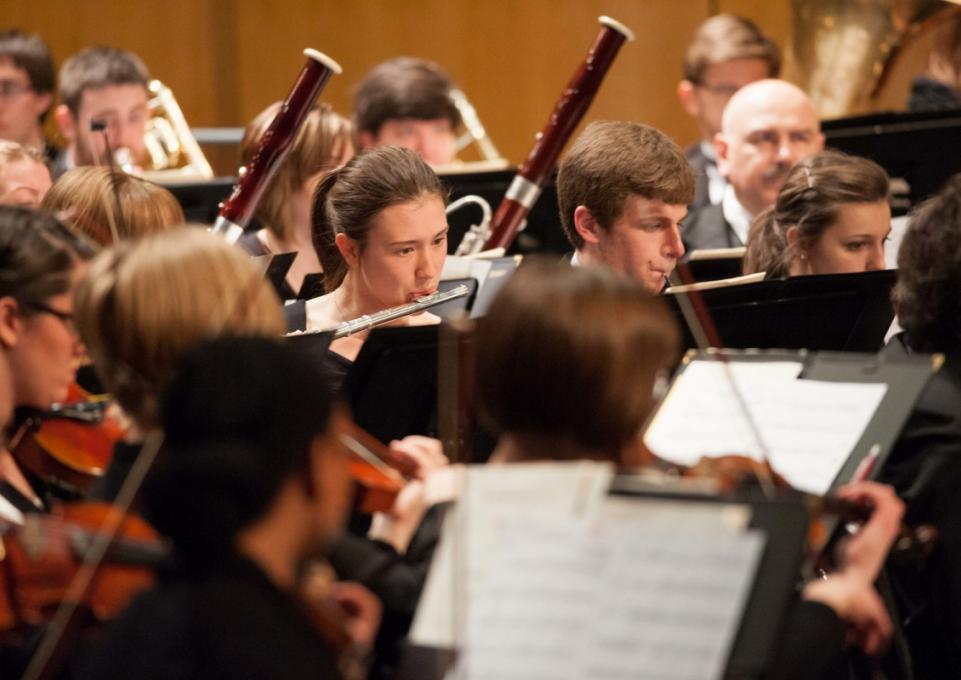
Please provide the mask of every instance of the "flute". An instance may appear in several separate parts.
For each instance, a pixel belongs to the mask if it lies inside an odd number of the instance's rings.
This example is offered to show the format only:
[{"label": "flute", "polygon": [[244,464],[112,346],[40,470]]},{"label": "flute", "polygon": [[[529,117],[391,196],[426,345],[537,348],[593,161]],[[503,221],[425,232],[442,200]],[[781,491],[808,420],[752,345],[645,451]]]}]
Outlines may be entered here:
[{"label": "flute", "polygon": [[490,235],[483,247],[483,251],[501,247],[506,250],[526,224],[527,217],[555,166],[563,148],[589,107],[621,46],[634,38],[632,31],[622,24],[607,16],[601,16],[598,20],[602,27],[585,59],[562,92],[545,126],[535,138],[535,142],[525,162],[519,169],[493,217]]},{"label": "flute", "polygon": [[223,235],[229,243],[237,242],[252,218],[260,198],[279,168],[307,115],[316,102],[318,96],[333,74],[339,74],[343,71],[338,63],[326,55],[316,50],[308,48],[304,50],[307,61],[280,109],[262,137],[250,162],[241,172],[230,196],[221,206],[212,231]]},{"label": "flute", "polygon": [[391,308],[369,315],[364,315],[355,319],[344,322],[336,326],[319,331],[314,331],[321,333],[332,332],[334,340],[352,335],[389,322],[468,295],[470,289],[465,285],[461,284],[446,292],[438,292],[420,298],[410,303]]}]

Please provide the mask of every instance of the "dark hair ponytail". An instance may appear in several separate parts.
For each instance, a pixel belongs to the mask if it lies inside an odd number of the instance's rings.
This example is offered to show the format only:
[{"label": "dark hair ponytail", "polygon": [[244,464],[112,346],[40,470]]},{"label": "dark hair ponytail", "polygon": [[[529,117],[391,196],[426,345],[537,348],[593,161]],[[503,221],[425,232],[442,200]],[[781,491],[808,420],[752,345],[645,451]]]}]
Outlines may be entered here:
[{"label": "dark hair ponytail", "polygon": [[336,244],[336,235],[342,233],[363,246],[376,215],[388,207],[420,198],[424,194],[437,196],[446,202],[446,193],[435,173],[415,152],[397,147],[381,147],[357,156],[341,168],[326,175],[315,190],[312,209],[312,241],[323,269],[326,292],[330,293],[341,285],[349,269]]}]

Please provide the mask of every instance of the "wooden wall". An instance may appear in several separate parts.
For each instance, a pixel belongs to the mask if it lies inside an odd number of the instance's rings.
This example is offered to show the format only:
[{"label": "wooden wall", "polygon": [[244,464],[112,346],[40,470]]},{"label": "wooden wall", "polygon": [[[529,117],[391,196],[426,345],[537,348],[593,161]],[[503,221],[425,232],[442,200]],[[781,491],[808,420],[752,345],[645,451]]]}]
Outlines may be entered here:
[{"label": "wooden wall", "polygon": [[[696,131],[674,95],[684,48],[697,25],[714,11],[731,11],[753,18],[784,46],[789,34],[788,0],[759,3],[753,0],[276,0],[175,0],[142,2],[123,0],[38,0],[34,2],[5,3],[3,24],[39,32],[48,40],[58,65],[72,53],[89,44],[110,44],[140,53],[154,74],[173,88],[191,126],[241,126],[271,101],[283,98],[303,62],[302,47],[312,46],[340,61],[345,72],[331,81],[323,97],[342,113],[350,113],[352,88],[373,64],[401,54],[425,57],[443,64],[469,95],[498,147],[512,162],[522,160],[560,92],[597,32],[596,16],[607,13],[630,26],[638,39],[623,48],[587,117],[640,120],[660,128],[683,144],[693,141]],[[886,106],[899,105],[905,98],[906,82],[924,57],[920,50],[900,80],[892,79],[892,92],[883,99]]]}]

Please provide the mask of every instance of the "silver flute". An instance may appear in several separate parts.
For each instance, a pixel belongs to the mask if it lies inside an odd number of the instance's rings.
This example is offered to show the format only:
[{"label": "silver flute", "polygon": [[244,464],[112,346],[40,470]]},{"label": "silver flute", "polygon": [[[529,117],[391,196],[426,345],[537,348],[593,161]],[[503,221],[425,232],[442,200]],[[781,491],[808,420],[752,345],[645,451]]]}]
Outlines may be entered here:
[{"label": "silver flute", "polygon": [[333,332],[333,340],[349,336],[389,322],[468,295],[470,289],[462,284],[446,292],[439,292],[419,298],[410,303],[391,308],[369,315],[365,315],[319,332]]}]

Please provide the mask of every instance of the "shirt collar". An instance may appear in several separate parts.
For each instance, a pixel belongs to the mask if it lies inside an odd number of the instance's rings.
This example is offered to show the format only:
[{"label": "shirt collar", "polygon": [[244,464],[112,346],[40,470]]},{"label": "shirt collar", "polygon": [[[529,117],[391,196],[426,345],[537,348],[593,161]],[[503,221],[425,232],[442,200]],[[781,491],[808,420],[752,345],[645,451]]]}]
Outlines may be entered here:
[{"label": "shirt collar", "polygon": [[721,202],[722,212],[725,220],[730,226],[743,245],[747,243],[748,234],[753,217],[741,204],[738,200],[732,187],[729,183],[724,189],[723,197]]}]

